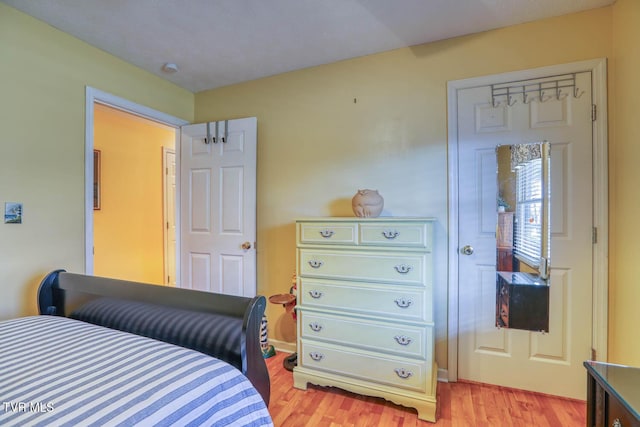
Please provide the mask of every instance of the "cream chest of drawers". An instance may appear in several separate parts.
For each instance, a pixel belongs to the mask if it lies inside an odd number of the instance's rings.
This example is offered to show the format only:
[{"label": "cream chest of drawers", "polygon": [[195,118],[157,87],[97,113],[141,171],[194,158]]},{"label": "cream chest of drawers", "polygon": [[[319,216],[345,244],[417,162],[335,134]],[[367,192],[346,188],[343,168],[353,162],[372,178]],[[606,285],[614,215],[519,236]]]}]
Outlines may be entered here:
[{"label": "cream chest of drawers", "polygon": [[398,404],[416,408],[420,419],[435,421],[437,368],[434,358],[433,290],[432,252],[433,220],[421,218],[381,218],[369,219],[332,217],[297,220],[297,336],[298,364],[294,369],[294,387],[305,390],[308,384],[337,387],[360,394],[381,397]]}]

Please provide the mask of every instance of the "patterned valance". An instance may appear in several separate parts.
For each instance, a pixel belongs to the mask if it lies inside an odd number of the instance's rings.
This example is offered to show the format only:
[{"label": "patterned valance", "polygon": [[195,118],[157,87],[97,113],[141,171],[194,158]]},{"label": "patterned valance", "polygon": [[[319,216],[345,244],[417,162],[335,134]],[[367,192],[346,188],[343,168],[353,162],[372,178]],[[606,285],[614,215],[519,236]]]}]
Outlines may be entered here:
[{"label": "patterned valance", "polygon": [[511,170],[514,171],[520,167],[523,164],[535,159],[539,159],[542,158],[542,143],[528,143],[524,144],[518,144],[510,146],[511,152]]}]

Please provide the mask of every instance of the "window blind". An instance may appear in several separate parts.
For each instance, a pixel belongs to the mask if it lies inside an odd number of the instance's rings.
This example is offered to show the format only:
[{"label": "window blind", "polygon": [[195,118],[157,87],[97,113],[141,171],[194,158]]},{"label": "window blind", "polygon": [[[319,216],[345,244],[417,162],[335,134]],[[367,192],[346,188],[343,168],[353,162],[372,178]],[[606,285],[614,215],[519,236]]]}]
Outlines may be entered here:
[{"label": "window blind", "polygon": [[534,267],[539,266],[542,248],[542,204],[543,200],[542,187],[542,159],[538,158],[521,164],[516,171],[516,210],[514,232],[514,240],[515,244],[514,251],[515,255],[528,264]]}]

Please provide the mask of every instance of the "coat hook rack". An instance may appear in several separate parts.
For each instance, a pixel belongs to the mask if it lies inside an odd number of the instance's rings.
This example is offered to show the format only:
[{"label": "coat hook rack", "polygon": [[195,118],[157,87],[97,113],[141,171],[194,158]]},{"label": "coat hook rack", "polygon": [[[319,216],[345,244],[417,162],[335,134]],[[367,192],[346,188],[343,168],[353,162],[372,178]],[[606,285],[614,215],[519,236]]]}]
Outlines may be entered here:
[{"label": "coat hook rack", "polygon": [[[558,101],[567,98],[570,94],[576,99],[581,97],[585,93],[577,87],[576,80],[576,73],[571,74],[555,75],[532,79],[507,82],[490,85],[491,93],[491,104],[493,108],[497,108],[504,103],[508,106],[512,106],[516,104],[519,98],[525,104],[529,104],[533,101],[544,102],[554,98]],[[551,91],[552,95],[546,95],[546,93]]]}]

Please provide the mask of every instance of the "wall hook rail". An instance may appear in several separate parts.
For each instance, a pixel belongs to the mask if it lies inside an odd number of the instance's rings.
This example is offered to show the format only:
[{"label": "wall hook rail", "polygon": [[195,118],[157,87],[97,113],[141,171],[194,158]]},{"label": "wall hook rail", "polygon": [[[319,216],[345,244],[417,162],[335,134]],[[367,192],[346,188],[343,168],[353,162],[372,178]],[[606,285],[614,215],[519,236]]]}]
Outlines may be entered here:
[{"label": "wall hook rail", "polygon": [[[490,85],[491,95],[490,103],[493,108],[497,108],[503,105],[511,107],[521,100],[523,104],[529,104],[533,101],[541,102],[545,102],[555,98],[558,101],[572,96],[576,99],[581,97],[585,93],[576,85],[576,73],[571,74],[555,75],[540,78],[524,80],[520,80]],[[546,95],[547,91],[553,95]]]}]

